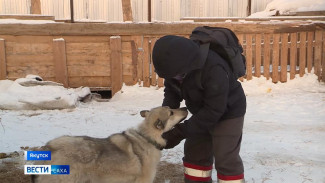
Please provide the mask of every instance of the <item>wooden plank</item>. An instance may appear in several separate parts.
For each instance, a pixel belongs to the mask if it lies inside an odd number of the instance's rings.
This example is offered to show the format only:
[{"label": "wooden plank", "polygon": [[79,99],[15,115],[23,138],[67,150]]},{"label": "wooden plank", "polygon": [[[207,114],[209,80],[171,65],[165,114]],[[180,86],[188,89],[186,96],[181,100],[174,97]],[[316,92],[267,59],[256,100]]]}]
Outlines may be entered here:
[{"label": "wooden plank", "polygon": [[247,80],[251,80],[252,78],[252,73],[253,61],[253,57],[252,40],[252,34],[247,34],[246,37],[246,68],[247,66],[246,78]]},{"label": "wooden plank", "polygon": [[12,55],[6,54],[6,58],[7,66],[29,66],[48,65],[52,65],[52,67],[55,63],[53,61],[53,54],[51,55],[35,55],[37,54],[28,55],[24,54],[20,55]]},{"label": "wooden plank", "polygon": [[122,46],[121,37],[119,36],[113,36],[111,37],[110,38],[110,43],[111,53],[110,57],[111,65],[111,82],[112,92],[112,96],[117,92],[121,90],[123,83],[123,70],[122,55],[121,50],[122,52]]},{"label": "wooden plank", "polygon": [[[241,54],[245,55],[246,58],[245,52],[244,37],[244,35],[242,34],[237,34],[238,40],[239,38],[239,43],[242,45],[243,49],[243,53]],[[242,81],[245,79],[243,78],[247,76],[244,76],[238,79],[241,81]],[[246,68],[246,74],[247,72],[247,66]]]},{"label": "wooden plank", "polygon": [[159,77],[158,78],[158,87],[164,87],[164,79]]},{"label": "wooden plank", "polygon": [[138,52],[137,47],[135,41],[132,40],[131,42],[132,58],[132,80],[134,84],[137,82],[137,75],[138,69],[137,71],[138,57]]},{"label": "wooden plank", "polygon": [[110,76],[111,72],[110,67],[109,65],[103,66],[105,65],[75,65],[73,66],[69,66],[67,67],[68,72],[68,76],[70,77],[87,76]]},{"label": "wooden plank", "polygon": [[156,86],[157,84],[157,75],[155,71],[154,64],[153,66],[152,54],[153,48],[157,40],[157,38],[153,38],[152,37],[150,46],[151,48],[150,55],[151,55],[150,57],[151,61],[150,59],[151,73],[151,84],[152,86]]},{"label": "wooden plank", "polygon": [[55,77],[56,75],[55,71],[55,67],[53,66],[40,65],[38,66],[7,66],[7,73],[8,73],[7,77],[10,78],[22,78],[26,77],[26,75],[30,74],[34,74],[42,76],[43,79],[47,78],[51,78],[55,79],[52,81],[57,81]]},{"label": "wooden plank", "polygon": [[[0,24],[0,35],[27,35],[50,36],[97,36],[118,35],[122,36],[127,35],[127,36],[150,35],[189,35],[193,29],[199,26],[202,26],[202,23],[192,23],[175,23],[171,24],[161,23],[134,23],[130,24],[120,23],[95,23],[89,24],[75,23],[59,23],[37,24],[22,24],[18,23],[8,24]],[[231,29],[237,34],[243,34],[248,33],[252,34],[263,33],[288,33],[300,31],[315,31],[317,27],[317,24],[302,22],[289,22],[281,24],[257,24],[253,22],[251,23],[224,23],[217,22],[215,23],[205,23],[206,26],[219,27],[223,27]]]},{"label": "wooden plank", "polygon": [[133,21],[132,12],[131,4],[131,0],[122,0],[122,4],[123,16],[123,20],[124,22],[129,21],[133,22],[131,21]]},{"label": "wooden plank", "polygon": [[140,84],[140,83],[143,79],[142,67],[143,63],[142,64],[143,58],[143,50],[142,46],[143,48],[142,42],[143,44],[143,36],[132,36],[132,41],[133,39],[136,47],[137,55],[137,80],[139,84]]},{"label": "wooden plank", "polygon": [[4,80],[7,79],[7,68],[6,57],[6,53],[5,40],[0,38],[0,80]]},{"label": "wooden plank", "polygon": [[323,29],[323,38],[322,42],[323,40],[323,44],[322,59],[321,63],[322,67],[322,71],[321,78],[324,83],[325,81],[325,32]]},{"label": "wooden plank", "polygon": [[26,20],[55,20],[55,17],[54,16],[42,15],[34,15],[36,14],[32,15],[8,15],[10,14],[6,15],[2,14],[1,16],[0,14],[0,19],[9,19]]},{"label": "wooden plank", "polygon": [[279,50],[280,34],[274,34],[273,39],[273,48],[272,65],[272,81],[273,83],[277,83],[279,80],[279,73],[278,69],[279,63],[280,54]]},{"label": "wooden plank", "polygon": [[66,52],[65,43],[64,39],[53,39],[53,56],[55,68],[55,73],[56,81],[63,84],[65,88],[66,87],[69,87],[68,74],[67,69]]},{"label": "wooden plank", "polygon": [[31,8],[30,10],[31,14],[41,14],[41,0],[31,0]]},{"label": "wooden plank", "polygon": [[149,53],[150,51],[149,44],[149,38],[147,37],[146,36],[143,40],[143,47],[144,51],[143,56],[143,86],[146,87],[150,87],[150,62],[149,55],[150,57]]},{"label": "wooden plank", "polygon": [[270,65],[270,39],[271,35],[269,34],[264,34],[264,53],[263,72],[264,77],[268,80],[270,77],[270,71],[269,73],[270,67],[269,69]]},{"label": "wooden plank", "polygon": [[282,82],[286,82],[287,80],[287,73],[288,57],[288,36],[290,36],[286,33],[282,33],[284,34],[281,34],[281,57],[280,64],[281,68],[280,75],[280,81]]},{"label": "wooden plank", "polygon": [[[321,31],[316,31],[315,36],[315,53],[314,70],[315,74],[320,77],[321,75],[321,68],[322,54],[325,54],[322,51],[323,36],[323,32]],[[325,79],[324,77],[323,80]],[[324,73],[324,70],[323,71]]]},{"label": "wooden plank", "polygon": [[307,67],[308,73],[312,73],[311,72],[313,65],[313,46],[314,36],[314,32],[308,32],[307,37]]},{"label": "wooden plank", "polygon": [[306,63],[306,39],[307,33],[305,32],[301,32],[300,35],[300,50],[299,54],[300,52],[299,59],[299,74],[301,78],[305,73]]},{"label": "wooden plank", "polygon": [[[69,77],[69,81],[70,87],[74,87],[74,88],[83,86],[92,87],[110,87],[112,84],[111,77],[102,77],[104,76],[98,77],[94,77],[86,76],[84,77]],[[113,90],[112,91],[113,93]]]},{"label": "wooden plank", "polygon": [[295,78],[297,62],[297,33],[291,33],[290,36],[290,79],[294,79]]},{"label": "wooden plank", "polygon": [[261,58],[262,54],[261,49],[262,44],[261,39],[262,41],[262,35],[260,34],[256,34],[255,39],[256,50],[255,55],[255,75],[256,77],[260,77],[261,75]]}]

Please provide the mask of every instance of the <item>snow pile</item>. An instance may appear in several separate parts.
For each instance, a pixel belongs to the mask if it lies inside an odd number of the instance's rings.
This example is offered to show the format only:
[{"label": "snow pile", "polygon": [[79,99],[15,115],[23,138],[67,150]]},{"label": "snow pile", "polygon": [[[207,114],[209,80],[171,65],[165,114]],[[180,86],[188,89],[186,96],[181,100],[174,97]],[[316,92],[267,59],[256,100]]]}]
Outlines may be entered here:
[{"label": "snow pile", "polygon": [[90,89],[86,87],[82,88],[72,89],[67,89],[62,86],[62,84],[49,81],[43,81],[39,76],[29,75],[24,78],[20,78],[14,81],[8,80],[0,80],[0,109],[17,110],[24,110],[47,109],[57,109],[74,108],[77,104],[77,102],[85,97],[90,94]]},{"label": "snow pile", "polygon": [[273,0],[273,1],[269,3],[264,11],[255,13],[248,17],[251,18],[267,17],[275,15],[278,11],[281,15],[289,14],[290,12],[309,11],[324,11],[325,9],[325,1],[323,0],[315,0],[311,1],[305,0]]}]

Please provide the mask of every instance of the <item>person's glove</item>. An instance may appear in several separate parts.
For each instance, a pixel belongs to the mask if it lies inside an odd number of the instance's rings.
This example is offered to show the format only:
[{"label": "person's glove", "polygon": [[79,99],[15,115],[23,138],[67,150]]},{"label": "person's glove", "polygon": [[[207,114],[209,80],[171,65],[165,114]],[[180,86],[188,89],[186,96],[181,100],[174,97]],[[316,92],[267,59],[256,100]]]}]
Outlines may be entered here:
[{"label": "person's glove", "polygon": [[167,142],[165,147],[163,148],[166,149],[170,149],[178,145],[182,140],[186,138],[186,132],[185,125],[184,123],[180,123],[176,125],[175,124],[174,128],[169,131],[162,134],[162,136]]}]

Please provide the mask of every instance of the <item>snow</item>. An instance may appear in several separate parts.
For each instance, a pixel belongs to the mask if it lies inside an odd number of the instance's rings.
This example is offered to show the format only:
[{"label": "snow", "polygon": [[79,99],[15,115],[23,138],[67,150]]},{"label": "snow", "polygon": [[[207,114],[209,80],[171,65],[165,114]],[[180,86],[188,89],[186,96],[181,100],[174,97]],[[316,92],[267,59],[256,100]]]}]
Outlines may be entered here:
[{"label": "snow", "polygon": [[[285,83],[279,83],[275,84],[263,77],[242,82],[247,98],[247,112],[245,118],[244,131],[241,154],[245,167],[245,178],[248,183],[261,182],[275,183],[282,182],[325,182],[325,84],[319,83],[315,74],[307,74],[303,77],[298,77]],[[147,88],[136,85],[134,86],[125,86],[108,102],[78,103],[78,107],[74,109],[54,110],[0,110],[0,152],[7,152],[18,151],[23,146],[34,147],[44,145],[47,141],[62,135],[86,135],[94,137],[106,137],[114,133],[121,132],[140,123],[142,119],[138,113],[142,110],[149,109],[161,105],[163,97],[163,88],[151,87]],[[170,150],[164,150],[162,160],[174,163],[181,163],[183,154],[183,143]],[[5,81],[3,85],[11,85],[11,81]],[[216,174],[214,170],[213,175],[216,181]]]},{"label": "snow", "polygon": [[9,19],[0,19],[0,24],[19,24],[17,23],[22,24],[43,24],[54,23],[58,23],[60,22],[56,22],[51,20],[25,20],[13,19],[7,18]]},{"label": "snow", "polygon": [[26,78],[20,78],[14,81],[8,80],[0,80],[0,109],[21,110],[48,109],[57,109],[74,108],[77,102],[85,97],[90,94],[90,89],[87,87],[83,87],[75,89],[67,89],[62,86],[62,84],[49,81],[44,81],[41,77],[34,75],[27,75]]},{"label": "snow", "polygon": [[273,1],[269,3],[266,7],[264,11],[258,12],[253,14],[248,17],[251,18],[258,18],[274,16],[278,10],[281,15],[288,14],[291,12],[310,11],[324,11],[325,9],[325,1],[323,0],[315,0],[311,1],[305,0],[273,0]]}]

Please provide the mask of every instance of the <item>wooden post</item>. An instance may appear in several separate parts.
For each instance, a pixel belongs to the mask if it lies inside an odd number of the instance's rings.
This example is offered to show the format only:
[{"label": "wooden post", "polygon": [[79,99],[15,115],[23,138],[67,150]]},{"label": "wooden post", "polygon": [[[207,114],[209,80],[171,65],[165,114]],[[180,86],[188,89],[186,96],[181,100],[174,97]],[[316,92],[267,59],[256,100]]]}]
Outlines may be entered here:
[{"label": "wooden post", "polygon": [[137,81],[138,81],[140,85],[143,78],[143,71],[142,67],[143,63],[143,52],[144,54],[143,47],[143,36],[132,36],[132,38],[134,41],[136,46],[137,52]]},{"label": "wooden post", "polygon": [[246,12],[247,16],[249,16],[251,15],[251,0],[248,0],[247,3],[247,14]]},{"label": "wooden post", "polygon": [[291,42],[290,49],[290,79],[294,79],[295,78],[297,62],[296,59],[297,61],[297,33],[291,33],[290,36],[290,44]]},{"label": "wooden post", "polygon": [[152,15],[151,10],[151,0],[148,0],[148,22],[151,22],[151,13]]},{"label": "wooden post", "polygon": [[281,36],[281,57],[280,64],[281,68],[280,81],[283,82],[287,82],[287,73],[288,57],[288,33],[283,33]]},{"label": "wooden post", "polygon": [[0,80],[3,80],[7,79],[7,68],[6,59],[5,44],[5,40],[0,38]]},{"label": "wooden post", "polygon": [[53,54],[55,69],[55,73],[56,81],[63,84],[65,88],[66,87],[69,87],[68,76],[67,66],[66,55],[65,40],[62,38],[58,38],[60,39],[53,39]]},{"label": "wooden post", "polygon": [[137,77],[138,73],[137,69],[138,65],[137,67],[138,63],[138,54],[137,47],[135,41],[132,40],[131,43],[132,59],[132,79],[134,83],[137,83],[138,79],[138,75]]},{"label": "wooden post", "polygon": [[71,20],[71,23],[74,23],[74,5],[73,1],[75,0],[70,0],[70,14],[71,18],[70,16]]},{"label": "wooden post", "polygon": [[124,23],[126,21],[133,21],[132,12],[131,4],[131,0],[122,0],[122,5],[123,15],[123,19]]},{"label": "wooden post", "polygon": [[263,72],[264,78],[265,76],[267,80],[269,79],[270,75],[269,69],[270,65],[270,36],[272,35],[268,34],[264,34],[264,59],[263,66],[264,70]]},{"label": "wooden post", "polygon": [[[322,52],[322,41],[323,43],[322,38],[323,40],[322,35],[322,31],[316,31],[315,40],[315,53],[314,70],[315,74],[319,77],[321,76],[321,66],[322,54],[325,54],[323,53]],[[323,79],[324,82],[325,80],[325,78],[321,78]],[[323,72],[325,72],[324,70]]]},{"label": "wooden post", "polygon": [[31,0],[31,9],[30,10],[31,14],[41,14],[41,4],[40,0]]},{"label": "wooden post", "polygon": [[252,73],[253,61],[253,57],[252,40],[252,34],[247,34],[246,37],[246,61],[247,67],[246,65],[247,69],[246,78],[247,80],[251,80],[252,78]]},{"label": "wooden post", "polygon": [[323,29],[323,38],[322,42],[323,44],[322,48],[323,47],[322,55],[321,59],[322,57],[321,62],[322,70],[320,74],[321,74],[321,78],[324,83],[325,81],[325,32]]},{"label": "wooden post", "polygon": [[111,37],[110,38],[110,45],[111,53],[110,57],[111,65],[111,83],[112,87],[111,93],[112,91],[112,96],[116,93],[121,90],[123,82],[123,72],[122,53],[122,44],[121,37],[119,36],[113,36]]},{"label": "wooden post", "polygon": [[149,47],[151,47],[150,51],[151,49],[150,53],[151,57],[150,55],[151,61],[151,84],[152,86],[156,86],[157,84],[157,75],[155,71],[154,64],[153,66],[152,54],[153,48],[157,40],[156,38],[152,38],[151,41],[151,46]]},{"label": "wooden post", "polygon": [[255,60],[256,58],[255,67],[255,75],[256,77],[260,77],[261,75],[261,54],[262,56],[261,49],[261,44],[262,46],[261,39],[261,34],[256,34],[255,41],[256,49]]},{"label": "wooden post", "polygon": [[147,37],[145,37],[143,41],[143,47],[144,51],[143,58],[143,86],[146,87],[150,87],[150,64],[149,55],[150,57],[149,52],[150,52],[149,47],[149,38]]},{"label": "wooden post", "polygon": [[307,39],[307,67],[308,73],[312,73],[311,72],[313,65],[313,43],[314,37],[313,39],[314,33],[315,32],[308,32]]},{"label": "wooden post", "polygon": [[300,47],[299,64],[299,72],[301,78],[305,73],[306,61],[306,32],[301,32],[300,35]]},{"label": "wooden post", "polygon": [[279,63],[279,47],[280,35],[278,34],[274,34],[273,39],[273,55],[272,60],[273,58],[272,63],[272,81],[273,83],[277,83],[279,79],[279,73],[278,69]]}]

